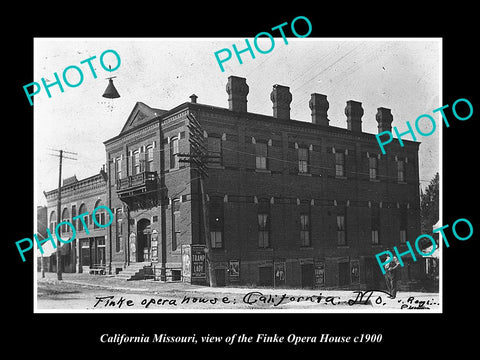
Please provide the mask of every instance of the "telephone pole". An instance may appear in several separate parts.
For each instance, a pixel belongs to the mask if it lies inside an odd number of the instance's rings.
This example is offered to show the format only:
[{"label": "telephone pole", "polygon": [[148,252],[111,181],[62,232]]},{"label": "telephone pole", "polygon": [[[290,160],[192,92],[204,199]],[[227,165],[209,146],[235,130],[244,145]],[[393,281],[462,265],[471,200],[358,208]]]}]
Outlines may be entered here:
[{"label": "telephone pole", "polygon": [[208,170],[207,165],[211,159],[220,157],[215,155],[208,155],[208,151],[204,135],[204,131],[201,125],[191,112],[187,116],[189,123],[187,126],[189,130],[189,139],[191,151],[189,154],[177,154],[180,157],[179,162],[189,163],[193,165],[193,169],[199,174],[199,185],[200,215],[202,223],[203,235],[206,247],[206,255],[209,280],[209,286],[216,286],[216,279],[211,259],[212,255],[212,251],[207,220],[207,212],[204,180],[208,175]]},{"label": "telephone pole", "polygon": [[[48,149],[50,150],[59,152],[59,154],[50,154],[51,156],[55,156],[59,157],[59,170],[58,185],[57,208],[57,227],[61,220],[61,197],[62,175],[62,159],[64,158],[72,160],[77,160],[76,158],[68,157],[63,154],[65,153],[74,155],[78,155],[77,153],[65,151],[66,150],[62,150]],[[57,267],[57,279],[62,281],[62,273],[60,264],[61,260],[60,248],[61,246],[60,241],[57,237],[56,261]]]}]

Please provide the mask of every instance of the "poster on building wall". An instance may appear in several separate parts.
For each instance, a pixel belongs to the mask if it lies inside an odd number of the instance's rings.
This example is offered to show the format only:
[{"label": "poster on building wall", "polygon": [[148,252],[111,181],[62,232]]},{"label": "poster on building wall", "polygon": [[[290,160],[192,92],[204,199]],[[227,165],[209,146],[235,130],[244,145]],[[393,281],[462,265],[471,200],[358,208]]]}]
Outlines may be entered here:
[{"label": "poster on building wall", "polygon": [[229,278],[230,282],[238,282],[239,280],[240,271],[239,260],[230,260],[229,263]]},{"label": "poster on building wall", "polygon": [[315,265],[315,283],[316,287],[321,287],[325,286],[325,263],[323,262],[316,262]]},{"label": "poster on building wall", "polygon": [[206,262],[205,245],[201,245],[195,244],[197,245],[191,245],[191,280],[202,280],[206,278]]},{"label": "poster on building wall", "polygon": [[157,262],[158,260],[158,232],[157,230],[153,230],[151,236],[151,261],[153,262]]},{"label": "poster on building wall", "polygon": [[136,260],[136,234],[132,232],[129,237],[129,252],[130,262],[135,262]]},{"label": "poster on building wall", "polygon": [[189,281],[189,280],[191,276],[191,270],[192,266],[191,261],[191,250],[190,245],[182,245],[181,247],[182,261],[182,274],[184,281]]},{"label": "poster on building wall", "polygon": [[276,260],[275,263],[274,269],[275,269],[274,273],[275,281],[275,286],[278,286],[285,285],[286,281],[286,264],[285,260]]},{"label": "poster on building wall", "polygon": [[360,276],[359,271],[360,267],[359,264],[359,260],[353,260],[350,262],[351,270],[351,283],[354,284],[358,284],[360,281]]}]

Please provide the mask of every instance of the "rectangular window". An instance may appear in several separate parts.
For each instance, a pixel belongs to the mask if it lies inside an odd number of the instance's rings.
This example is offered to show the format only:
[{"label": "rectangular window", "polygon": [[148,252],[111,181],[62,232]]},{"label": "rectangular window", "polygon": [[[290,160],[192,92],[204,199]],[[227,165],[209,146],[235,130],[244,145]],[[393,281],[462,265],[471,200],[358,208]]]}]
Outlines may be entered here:
[{"label": "rectangular window", "polygon": [[377,179],[378,171],[378,158],[376,157],[369,157],[369,175],[371,180],[375,180]]},{"label": "rectangular window", "polygon": [[115,168],[116,180],[118,180],[122,178],[122,161],[120,157],[115,159]]},{"label": "rectangular window", "polygon": [[267,167],[268,147],[266,143],[258,142],[255,144],[256,156],[256,169],[267,169]]},{"label": "rectangular window", "polygon": [[180,231],[180,206],[179,201],[178,199],[174,199],[173,198],[171,212],[172,210],[172,251],[173,251],[177,250]]},{"label": "rectangular window", "polygon": [[371,211],[371,236],[372,234],[371,241],[372,245],[376,245],[379,244],[379,239],[380,219],[380,213],[379,208],[372,208]]},{"label": "rectangular window", "polygon": [[263,214],[258,214],[258,246],[261,248],[267,248],[270,246],[269,237],[269,218],[268,214],[262,213]]},{"label": "rectangular window", "polygon": [[398,182],[405,182],[405,164],[404,160],[398,160],[397,162],[397,166]]},{"label": "rectangular window", "polygon": [[401,209],[400,214],[400,243],[404,244],[406,243],[407,233],[407,213],[406,209]]},{"label": "rectangular window", "polygon": [[310,236],[310,222],[309,215],[305,214],[301,214],[300,217],[301,228],[300,233],[301,246],[305,247],[309,247],[311,245]]},{"label": "rectangular window", "polygon": [[345,175],[345,154],[342,152],[336,152],[335,155],[335,166],[336,164],[335,171],[336,171],[335,174],[337,177],[344,177]]},{"label": "rectangular window", "polygon": [[223,231],[212,231],[211,229],[210,234],[211,247],[215,249],[216,248],[221,248],[223,247],[222,232]]},{"label": "rectangular window", "polygon": [[337,218],[337,245],[342,246],[346,245],[346,240],[345,221],[345,215],[338,215]]},{"label": "rectangular window", "polygon": [[299,173],[308,173],[309,169],[308,170],[309,164],[309,152],[307,148],[298,148],[298,169]]},{"label": "rectangular window", "polygon": [[170,140],[170,169],[173,169],[178,168],[178,162],[177,155],[179,152],[179,147],[178,138],[175,137]]},{"label": "rectangular window", "polygon": [[221,138],[217,137],[208,137],[208,155],[210,156],[209,161],[209,165],[220,166],[222,165],[222,142]]},{"label": "rectangular window", "polygon": [[212,199],[209,204],[209,219],[210,239],[212,248],[223,248],[223,227],[224,215],[223,200]]},{"label": "rectangular window", "polygon": [[123,234],[122,212],[121,208],[117,209],[116,210],[116,233],[115,250],[117,253],[121,251],[121,247]]}]

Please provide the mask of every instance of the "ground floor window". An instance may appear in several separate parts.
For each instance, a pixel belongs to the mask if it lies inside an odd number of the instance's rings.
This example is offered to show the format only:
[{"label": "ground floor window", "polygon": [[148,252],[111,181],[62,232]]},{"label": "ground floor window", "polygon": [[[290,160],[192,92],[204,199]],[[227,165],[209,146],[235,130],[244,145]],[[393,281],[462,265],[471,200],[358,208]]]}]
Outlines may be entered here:
[{"label": "ground floor window", "polygon": [[93,238],[88,238],[80,239],[80,262],[82,266],[86,266],[105,265],[106,261],[105,241],[105,237],[97,237]]}]

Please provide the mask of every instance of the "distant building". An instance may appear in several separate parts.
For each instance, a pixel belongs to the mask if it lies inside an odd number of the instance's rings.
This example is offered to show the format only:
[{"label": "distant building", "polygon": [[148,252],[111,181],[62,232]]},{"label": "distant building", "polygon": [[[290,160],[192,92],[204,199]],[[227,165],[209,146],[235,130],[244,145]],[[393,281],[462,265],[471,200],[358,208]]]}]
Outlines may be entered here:
[{"label": "distant building", "polygon": [[[96,265],[107,265],[106,238],[107,228],[101,228],[95,225],[92,218],[92,210],[101,205],[106,205],[106,177],[100,173],[78,181],[76,176],[64,180],[61,189],[61,221],[70,221],[76,229],[76,238],[69,243],[61,245],[62,272],[83,272]],[[58,189],[44,192],[47,202],[48,227],[55,239],[55,231],[57,224],[57,209]],[[63,224],[58,230],[62,239],[67,240],[72,237],[72,231],[70,226]],[[98,211],[96,215],[100,224],[108,222],[106,211]],[[80,219],[72,220],[76,216],[84,213],[89,213],[83,218],[87,228],[86,230]],[[53,253],[53,260],[56,272],[56,257]]]}]

